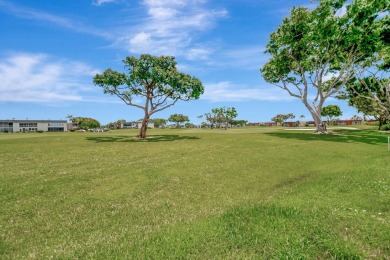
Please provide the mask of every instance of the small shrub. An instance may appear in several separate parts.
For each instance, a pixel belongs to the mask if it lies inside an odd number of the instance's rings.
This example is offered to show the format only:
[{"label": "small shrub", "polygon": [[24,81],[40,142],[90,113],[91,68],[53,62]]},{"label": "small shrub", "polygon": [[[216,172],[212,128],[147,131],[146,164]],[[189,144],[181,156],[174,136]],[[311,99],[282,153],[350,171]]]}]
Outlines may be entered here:
[{"label": "small shrub", "polygon": [[390,124],[385,125],[381,126],[380,130],[385,131],[390,131]]},{"label": "small shrub", "polygon": [[77,130],[73,129],[70,129],[70,132],[75,132]]},{"label": "small shrub", "polygon": [[305,127],[309,127],[309,123],[305,123]]},{"label": "small shrub", "polygon": [[36,133],[42,133],[45,132],[41,130],[37,130]]}]

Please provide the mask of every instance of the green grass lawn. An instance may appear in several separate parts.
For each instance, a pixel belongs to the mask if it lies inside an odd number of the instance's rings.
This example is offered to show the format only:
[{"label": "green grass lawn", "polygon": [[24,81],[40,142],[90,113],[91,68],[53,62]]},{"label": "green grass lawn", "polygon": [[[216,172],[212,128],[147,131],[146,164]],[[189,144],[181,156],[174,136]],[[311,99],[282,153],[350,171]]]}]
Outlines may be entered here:
[{"label": "green grass lawn", "polygon": [[390,154],[387,150],[387,135],[371,129],[351,130],[339,130],[333,135],[316,135],[306,131],[288,131],[278,128],[245,128],[224,130],[186,129],[149,130],[150,139],[142,140],[134,138],[136,131],[128,130],[99,133],[48,133],[0,134],[0,259],[7,259],[75,259],[79,258],[128,259],[262,259],[299,258],[390,259]]}]

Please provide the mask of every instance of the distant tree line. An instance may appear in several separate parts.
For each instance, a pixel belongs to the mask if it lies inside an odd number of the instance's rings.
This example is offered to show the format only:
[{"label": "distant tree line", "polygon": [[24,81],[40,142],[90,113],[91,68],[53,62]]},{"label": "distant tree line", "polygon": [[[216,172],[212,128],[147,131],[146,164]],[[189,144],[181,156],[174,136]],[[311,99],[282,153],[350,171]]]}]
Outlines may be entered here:
[{"label": "distant tree line", "polygon": [[[207,128],[221,128],[225,129],[233,127],[240,127],[244,126],[249,121],[245,120],[235,120],[238,114],[236,109],[233,107],[222,107],[218,108],[213,108],[210,112],[203,115],[198,116],[198,118],[203,118],[207,120],[197,125],[191,122],[188,116],[183,114],[177,113],[170,115],[168,119],[160,118],[152,118],[148,121],[154,123],[155,128],[163,128],[167,127],[167,123],[170,122],[174,124],[170,126],[178,128],[184,127],[189,128],[194,128],[198,127]],[[127,120],[122,119],[114,122],[109,122],[105,127],[112,129],[119,129],[123,127]],[[144,119],[140,119],[137,121],[141,121]]]}]

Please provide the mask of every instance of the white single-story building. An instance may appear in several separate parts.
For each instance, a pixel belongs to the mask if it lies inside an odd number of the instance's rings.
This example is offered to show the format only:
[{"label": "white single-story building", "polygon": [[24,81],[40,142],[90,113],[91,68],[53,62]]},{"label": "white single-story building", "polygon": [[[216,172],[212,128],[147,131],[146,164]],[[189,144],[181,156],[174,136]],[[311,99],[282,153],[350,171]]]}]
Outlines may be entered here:
[{"label": "white single-story building", "polygon": [[11,119],[13,120],[0,120],[0,132],[33,132],[37,131],[52,132],[63,132],[67,131],[67,120],[17,120]]}]

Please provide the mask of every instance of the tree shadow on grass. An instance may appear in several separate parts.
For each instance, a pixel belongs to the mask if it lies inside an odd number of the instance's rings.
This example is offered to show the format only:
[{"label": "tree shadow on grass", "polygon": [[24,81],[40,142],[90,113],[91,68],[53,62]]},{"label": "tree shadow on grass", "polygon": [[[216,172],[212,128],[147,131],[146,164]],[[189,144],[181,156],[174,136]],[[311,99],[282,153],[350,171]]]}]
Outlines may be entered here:
[{"label": "tree shadow on grass", "polygon": [[290,131],[282,132],[283,131],[266,133],[264,134],[268,135],[281,138],[302,140],[305,141],[328,141],[332,142],[355,143],[362,143],[375,145],[380,144],[386,144],[387,142],[388,134],[373,131],[357,130],[338,130],[331,134],[317,134],[310,132],[311,133],[294,132]]},{"label": "tree shadow on grass", "polygon": [[148,138],[137,138],[139,137],[120,135],[122,136],[102,136],[90,137],[86,137],[86,140],[90,141],[94,141],[98,143],[109,142],[132,142],[136,143],[149,142],[167,142],[183,140],[196,140],[201,138],[199,138],[194,136],[190,136],[168,135],[150,135],[146,137]]}]

